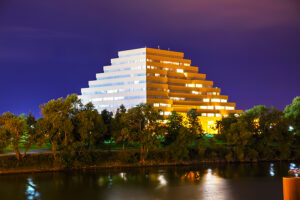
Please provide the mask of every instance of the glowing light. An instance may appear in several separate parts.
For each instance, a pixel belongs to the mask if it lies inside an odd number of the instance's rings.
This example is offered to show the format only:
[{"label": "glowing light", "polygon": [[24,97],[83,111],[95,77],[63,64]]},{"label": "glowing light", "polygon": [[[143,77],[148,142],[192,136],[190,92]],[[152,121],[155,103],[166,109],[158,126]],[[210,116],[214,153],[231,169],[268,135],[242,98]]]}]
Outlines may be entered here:
[{"label": "glowing light", "polygon": [[122,172],[119,174],[121,178],[125,181],[127,180],[126,173]]},{"label": "glowing light", "polygon": [[270,171],[269,169],[270,176],[274,176],[275,175],[274,168],[273,169],[274,165],[272,162],[270,165]]},{"label": "glowing light", "polygon": [[207,169],[206,173],[203,178],[204,182],[203,186],[203,190],[201,192],[201,197],[198,199],[216,199],[220,200],[227,199],[228,195],[224,193],[228,192],[227,191],[226,187],[227,187],[226,181],[222,178],[218,176],[209,168],[210,169]]},{"label": "glowing light", "polygon": [[164,186],[167,185],[167,182],[164,176],[165,175],[159,175],[158,179],[160,184],[160,186]]},{"label": "glowing light", "polygon": [[28,183],[28,187],[27,185],[26,191],[27,199],[30,200],[36,199],[40,196],[39,192],[37,192],[36,188],[37,188],[36,184],[34,184],[31,178],[29,178],[27,179]]}]

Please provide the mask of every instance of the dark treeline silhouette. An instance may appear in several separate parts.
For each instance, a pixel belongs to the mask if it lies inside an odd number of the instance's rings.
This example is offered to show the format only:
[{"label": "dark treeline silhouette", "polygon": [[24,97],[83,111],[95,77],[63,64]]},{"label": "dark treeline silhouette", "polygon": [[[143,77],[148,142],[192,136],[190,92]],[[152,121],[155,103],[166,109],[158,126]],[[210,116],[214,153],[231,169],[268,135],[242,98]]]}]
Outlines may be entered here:
[{"label": "dark treeline silhouette", "polygon": [[[273,107],[257,106],[237,116],[233,114],[216,123],[219,134],[213,137],[209,137],[204,134],[195,109],[191,109],[186,117],[173,111],[166,120],[159,114],[159,110],[154,109],[151,104],[141,104],[127,110],[124,106],[120,106],[114,114],[104,109],[100,114],[90,102],[84,106],[76,94],[50,101],[40,106],[42,117],[37,119],[31,114],[18,116],[8,112],[0,115],[0,151],[9,148],[15,152],[15,163],[26,163],[26,160],[33,158],[25,153],[33,147],[38,148],[47,144],[51,145],[51,160],[59,165],[68,167],[95,164],[104,161],[113,161],[127,163],[159,162],[163,163],[185,161],[247,161],[300,159],[300,97],[296,97],[291,104],[282,112]],[[120,151],[101,151],[101,146],[115,144],[120,146]]]}]

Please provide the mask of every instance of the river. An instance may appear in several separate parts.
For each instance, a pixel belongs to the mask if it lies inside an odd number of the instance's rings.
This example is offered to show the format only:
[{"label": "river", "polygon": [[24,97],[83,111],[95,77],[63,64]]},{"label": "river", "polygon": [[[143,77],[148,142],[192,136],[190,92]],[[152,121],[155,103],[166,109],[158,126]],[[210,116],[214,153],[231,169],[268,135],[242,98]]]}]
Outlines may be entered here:
[{"label": "river", "polygon": [[26,174],[4,175],[0,176],[0,200],[17,200],[25,199],[32,200],[36,199],[47,200],[72,200],[79,199],[88,200],[92,199],[123,200],[188,200],[192,199],[223,200],[263,200],[270,199],[275,200],[283,199],[282,188],[282,177],[288,175],[288,170],[294,166],[299,166],[300,163],[277,162],[271,163],[265,163],[223,164],[205,164],[186,167],[179,166],[167,167],[134,168],[116,169],[102,169],[78,171],[44,173]]}]

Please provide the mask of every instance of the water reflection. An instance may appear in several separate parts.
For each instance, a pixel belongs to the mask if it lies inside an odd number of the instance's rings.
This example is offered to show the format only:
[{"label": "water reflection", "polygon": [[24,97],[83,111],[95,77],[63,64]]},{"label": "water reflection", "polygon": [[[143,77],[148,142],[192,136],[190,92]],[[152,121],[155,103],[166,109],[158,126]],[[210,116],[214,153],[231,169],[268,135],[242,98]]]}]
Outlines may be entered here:
[{"label": "water reflection", "polygon": [[217,175],[217,173],[213,171],[209,168],[204,175],[203,180],[203,186],[202,199],[217,199],[219,200],[228,199],[228,190],[226,190],[226,180]]},{"label": "water reflection", "polygon": [[269,172],[270,176],[275,176],[274,168],[274,164],[272,162],[270,165],[270,168]]},{"label": "water reflection", "polygon": [[143,199],[147,200],[156,199],[172,200],[203,199],[228,199],[232,200],[239,199],[281,199],[282,195],[282,177],[288,175],[288,170],[296,167],[296,163],[276,163],[244,164],[210,164],[188,167],[137,168],[76,171],[65,173],[49,173],[0,176],[0,199],[14,199],[12,200],[25,199],[31,200],[38,199],[44,200],[93,199],[125,199]]},{"label": "water reflection", "polygon": [[27,181],[28,181],[26,191],[26,195],[28,200],[38,200],[40,196],[39,192],[37,191],[37,187],[35,183],[34,185],[32,178],[28,178]]}]

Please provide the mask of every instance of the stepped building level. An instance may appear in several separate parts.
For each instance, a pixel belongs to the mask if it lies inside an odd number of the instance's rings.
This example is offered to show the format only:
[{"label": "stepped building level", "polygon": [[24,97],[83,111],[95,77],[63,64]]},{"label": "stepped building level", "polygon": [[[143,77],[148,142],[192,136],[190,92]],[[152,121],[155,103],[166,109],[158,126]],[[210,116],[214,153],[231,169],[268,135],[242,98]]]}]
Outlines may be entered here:
[{"label": "stepped building level", "polygon": [[102,67],[104,72],[96,74],[96,80],[89,81],[89,87],[81,89],[81,94],[80,99],[85,103],[92,102],[96,109],[100,111],[106,109],[114,112],[123,104],[127,109],[135,106],[141,103],[151,103],[156,108],[161,110],[161,114],[166,117],[173,111],[185,114],[192,108],[196,109],[200,116],[200,120],[203,128],[206,133],[218,133],[213,127],[216,121],[226,116],[230,113],[240,113],[243,111],[235,109],[236,105],[235,103],[228,102],[228,96],[220,95],[221,89],[213,86],[213,81],[206,80],[206,75],[197,72],[199,67],[191,66],[191,60],[184,58],[184,53],[150,48],[140,48],[131,50],[121,51],[118,52],[118,58],[111,59],[111,65]]}]

